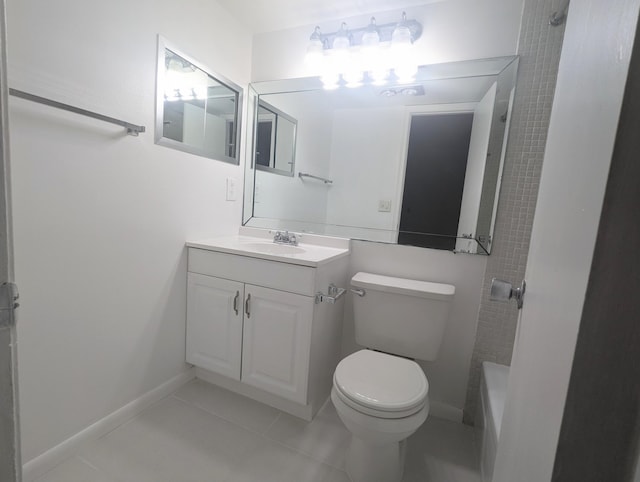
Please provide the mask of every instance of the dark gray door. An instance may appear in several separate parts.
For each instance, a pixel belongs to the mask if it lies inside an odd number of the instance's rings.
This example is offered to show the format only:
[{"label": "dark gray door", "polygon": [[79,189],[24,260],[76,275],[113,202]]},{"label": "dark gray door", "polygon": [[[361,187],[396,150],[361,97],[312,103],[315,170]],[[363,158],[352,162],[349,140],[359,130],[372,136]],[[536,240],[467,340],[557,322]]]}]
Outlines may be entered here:
[{"label": "dark gray door", "polygon": [[455,248],[473,120],[473,112],[439,114],[413,115],[411,121],[398,243],[431,248],[451,250]]}]

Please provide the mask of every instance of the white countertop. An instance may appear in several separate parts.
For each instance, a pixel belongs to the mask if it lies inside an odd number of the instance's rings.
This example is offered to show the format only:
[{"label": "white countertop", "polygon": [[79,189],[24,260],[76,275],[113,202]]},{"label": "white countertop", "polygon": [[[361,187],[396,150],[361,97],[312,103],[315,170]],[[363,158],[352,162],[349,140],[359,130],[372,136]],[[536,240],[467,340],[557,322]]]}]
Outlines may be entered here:
[{"label": "white countertop", "polygon": [[295,233],[300,243],[296,246],[282,245],[273,243],[273,231],[263,229],[240,227],[240,234],[223,236],[194,241],[187,241],[185,246],[189,247],[275,261],[305,266],[316,267],[335,259],[348,255],[350,251],[350,243],[349,239],[329,237],[302,233],[302,234]]}]

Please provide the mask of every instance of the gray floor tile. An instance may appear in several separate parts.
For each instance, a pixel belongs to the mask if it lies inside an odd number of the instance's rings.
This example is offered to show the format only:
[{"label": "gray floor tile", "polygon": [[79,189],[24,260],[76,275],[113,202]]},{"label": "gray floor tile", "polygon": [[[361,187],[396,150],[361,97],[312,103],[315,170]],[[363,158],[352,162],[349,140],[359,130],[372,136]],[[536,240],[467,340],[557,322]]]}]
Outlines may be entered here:
[{"label": "gray floor tile", "polygon": [[265,439],[263,444],[247,454],[232,471],[229,477],[225,482],[323,482],[327,479],[333,468],[288,448],[276,442],[270,441]]},{"label": "gray floor tile", "polygon": [[56,467],[43,476],[35,480],[35,482],[118,482],[117,480],[108,476],[102,471],[91,466],[89,464],[77,457],[72,457]]},{"label": "gray floor tile", "polygon": [[309,455],[315,459],[326,463],[334,467],[343,468],[345,453],[350,441],[351,435],[340,420],[331,401],[327,402],[311,423],[283,413],[267,432],[267,437],[277,441],[291,448]]},{"label": "gray floor tile", "polygon": [[462,424],[430,417],[408,441],[407,457],[403,482],[481,482],[476,449],[474,445],[474,428]]},{"label": "gray floor tile", "polygon": [[261,436],[174,398],[168,398],[144,412],[134,419],[93,443],[81,452],[81,456],[95,466],[125,482],[178,482],[200,482],[224,480],[238,460],[261,444]]},{"label": "gray floor tile", "polygon": [[351,482],[351,480],[346,473],[342,470],[335,468],[334,468],[323,482]]},{"label": "gray floor tile", "polygon": [[259,433],[263,433],[268,429],[281,412],[276,409],[225,389],[199,380],[193,380],[172,394],[176,397],[219,416],[227,420]]},{"label": "gray floor tile", "polygon": [[[351,436],[338,417],[330,401],[310,423],[201,381],[193,381],[176,392],[98,440],[88,444],[78,454],[41,477],[38,482],[351,482],[344,470],[344,457]],[[473,428],[431,417],[409,440],[404,482],[480,482]]]}]

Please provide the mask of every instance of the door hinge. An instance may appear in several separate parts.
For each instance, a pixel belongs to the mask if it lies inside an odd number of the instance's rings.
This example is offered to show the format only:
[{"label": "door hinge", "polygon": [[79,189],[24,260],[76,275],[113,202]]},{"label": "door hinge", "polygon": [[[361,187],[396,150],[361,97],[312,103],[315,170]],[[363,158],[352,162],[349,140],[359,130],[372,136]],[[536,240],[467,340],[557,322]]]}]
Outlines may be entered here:
[{"label": "door hinge", "polygon": [[19,303],[16,302],[19,298],[18,288],[16,284],[11,282],[6,282],[0,285],[0,328],[10,327],[15,325],[15,309],[19,307]]}]

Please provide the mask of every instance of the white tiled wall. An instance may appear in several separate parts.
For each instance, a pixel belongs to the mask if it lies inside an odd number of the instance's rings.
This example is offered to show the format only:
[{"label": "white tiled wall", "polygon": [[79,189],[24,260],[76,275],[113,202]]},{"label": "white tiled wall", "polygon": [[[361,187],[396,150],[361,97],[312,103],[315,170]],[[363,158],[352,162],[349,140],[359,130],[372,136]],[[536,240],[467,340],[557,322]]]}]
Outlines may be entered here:
[{"label": "white tiled wall", "polygon": [[495,237],[492,252],[488,259],[479,314],[476,339],[470,369],[464,418],[466,423],[472,423],[476,410],[481,365],[482,361],[490,361],[506,365],[510,364],[516,330],[518,314],[515,303],[498,303],[489,300],[490,280],[495,277],[519,284],[524,275],[548,128],[565,25],[554,28],[548,24],[549,16],[559,8],[559,0],[525,0],[518,50],[520,58],[518,77],[495,230]]}]

